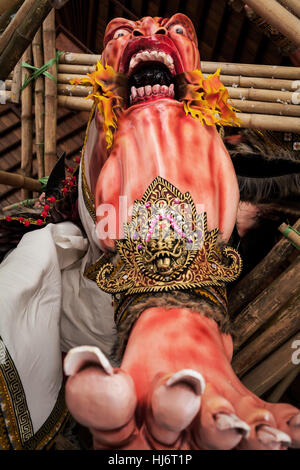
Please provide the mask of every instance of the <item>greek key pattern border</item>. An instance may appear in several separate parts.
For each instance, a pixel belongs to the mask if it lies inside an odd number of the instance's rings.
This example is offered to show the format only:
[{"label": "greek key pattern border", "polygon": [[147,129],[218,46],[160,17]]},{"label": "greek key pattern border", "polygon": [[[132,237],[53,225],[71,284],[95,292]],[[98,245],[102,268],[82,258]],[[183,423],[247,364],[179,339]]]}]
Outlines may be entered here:
[{"label": "greek key pattern border", "polygon": [[1,379],[0,384],[1,400],[0,404],[2,413],[5,419],[6,424],[10,423],[11,426],[8,426],[8,433],[14,447],[19,447],[15,440],[20,441],[21,446],[32,437],[34,433],[31,419],[27,404],[25,393],[18,373],[13,361],[1,337],[0,338],[0,369]]}]

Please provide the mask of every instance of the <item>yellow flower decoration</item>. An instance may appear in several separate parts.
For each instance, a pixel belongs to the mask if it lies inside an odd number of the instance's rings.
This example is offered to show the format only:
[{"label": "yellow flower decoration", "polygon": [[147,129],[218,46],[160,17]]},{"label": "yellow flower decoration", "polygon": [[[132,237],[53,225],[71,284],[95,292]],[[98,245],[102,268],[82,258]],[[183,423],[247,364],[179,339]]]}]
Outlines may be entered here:
[{"label": "yellow flower decoration", "polygon": [[101,116],[105,119],[103,125],[106,138],[107,148],[109,148],[113,145],[114,134],[117,129],[117,116],[116,112],[122,110],[124,101],[120,94],[121,90],[120,86],[122,81],[122,76],[114,71],[112,67],[108,65],[103,65],[102,61],[98,61],[94,72],[87,74],[87,76],[81,79],[75,79],[71,81],[71,84],[80,85],[92,85],[94,91],[85,99],[93,99]]},{"label": "yellow flower decoration", "polygon": [[193,118],[198,119],[208,125],[213,125],[217,124],[222,126],[224,125],[239,126],[241,121],[237,117],[235,113],[236,109],[231,106],[228,102],[229,96],[228,91],[219,79],[220,69],[218,69],[214,74],[205,79],[200,70],[195,70],[184,74],[185,78],[188,82],[184,88],[185,92],[182,98],[184,109],[186,114],[190,114]]}]

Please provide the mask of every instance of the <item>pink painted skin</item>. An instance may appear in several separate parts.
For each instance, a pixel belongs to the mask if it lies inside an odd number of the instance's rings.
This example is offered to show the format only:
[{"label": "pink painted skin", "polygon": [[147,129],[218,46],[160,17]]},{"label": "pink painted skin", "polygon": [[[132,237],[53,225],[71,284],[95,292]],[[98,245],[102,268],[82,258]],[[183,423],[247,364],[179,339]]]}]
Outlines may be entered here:
[{"label": "pink painted skin", "polygon": [[[70,411],[76,419],[92,431],[95,449],[285,449],[289,445],[300,446],[300,415],[297,409],[289,405],[269,404],[261,400],[244,387],[236,376],[230,365],[233,350],[231,336],[221,333],[216,322],[190,309],[159,307],[145,310],[134,325],[119,369],[108,369],[99,359],[83,358],[76,369],[69,367],[72,350],[65,359],[65,371],[69,377],[66,384],[66,400]],[[90,174],[97,205],[110,202],[118,209],[118,197],[127,195],[129,205],[136,199],[140,199],[151,182],[159,175],[170,181],[182,192],[189,191],[196,204],[203,204],[202,208],[207,212],[209,228],[219,227],[224,241],[228,240],[236,220],[239,200],[237,183],[231,161],[215,128],[204,126],[185,114],[180,103],[172,98],[156,98],[132,106],[124,112],[118,123],[118,130],[112,150],[106,153],[99,117],[97,119],[99,134]],[[116,70],[125,73],[128,54],[136,50],[136,41],[151,40],[155,41],[171,40],[178,52],[178,71],[198,69],[200,61],[193,27],[189,19],[179,13],[168,20],[147,17],[136,23],[122,19],[115,19],[107,27],[103,57]],[[113,249],[115,237],[109,237],[102,241],[103,249]],[[183,27],[184,35],[175,32],[176,25]],[[157,39],[159,29],[162,38]],[[119,31],[125,35],[117,37]]]}]

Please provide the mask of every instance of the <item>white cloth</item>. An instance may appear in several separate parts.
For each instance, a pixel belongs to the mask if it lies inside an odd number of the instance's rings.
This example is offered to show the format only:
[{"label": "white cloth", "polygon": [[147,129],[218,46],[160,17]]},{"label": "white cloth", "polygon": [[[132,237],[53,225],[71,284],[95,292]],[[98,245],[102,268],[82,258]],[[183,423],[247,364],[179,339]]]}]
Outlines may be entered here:
[{"label": "white cloth", "polygon": [[97,345],[108,355],[114,340],[113,310],[110,296],[102,292],[93,281],[86,279],[83,274],[89,253],[89,244],[79,228],[69,221],[58,224],[50,224],[44,228],[27,234],[23,237],[16,249],[9,254],[0,266],[0,335],[10,354],[21,379],[32,421],[34,432],[38,430],[49,416],[56,402],[62,382],[62,367],[61,348],[65,351],[74,346],[86,344]]}]

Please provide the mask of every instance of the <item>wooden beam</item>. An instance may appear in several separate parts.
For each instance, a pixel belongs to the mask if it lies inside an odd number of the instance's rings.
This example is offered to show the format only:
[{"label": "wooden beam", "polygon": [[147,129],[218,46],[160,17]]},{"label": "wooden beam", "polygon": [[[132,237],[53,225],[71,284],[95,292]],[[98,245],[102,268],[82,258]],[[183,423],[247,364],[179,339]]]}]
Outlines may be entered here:
[{"label": "wooden beam", "polygon": [[25,0],[25,1],[14,17],[0,37],[0,54],[2,53],[5,48],[8,44],[15,30],[20,27],[21,24],[24,20],[32,8],[35,2],[35,0]]},{"label": "wooden beam", "polygon": [[0,15],[1,15],[7,10],[12,7],[13,7],[17,4],[18,0],[0,0]]},{"label": "wooden beam", "polygon": [[0,57],[0,80],[5,80],[16,64],[19,60],[26,49],[31,43],[35,34],[45,18],[51,10],[51,5],[49,0],[36,0],[33,5],[32,8],[18,28],[14,32],[8,44],[5,48]]},{"label": "wooden beam", "polygon": [[33,178],[26,177],[20,174],[12,173],[7,172],[0,170],[0,184],[3,184],[15,187],[16,188],[22,188],[27,190],[36,191],[41,191],[42,189],[42,184],[37,180],[31,179]]},{"label": "wooden beam", "polygon": [[[21,101],[21,107],[22,111],[21,118],[21,166],[22,174],[27,177],[31,176],[32,166],[33,144],[33,126],[32,103],[32,83],[31,81],[22,92]],[[23,56],[23,61],[28,64],[32,65],[32,48],[30,44]],[[22,199],[27,199],[29,196],[29,191],[24,187],[22,191]],[[22,83],[24,83],[28,73],[27,69],[23,68],[22,71]]]},{"label": "wooden beam", "polygon": [[[40,75],[35,81],[35,98],[34,102],[35,110],[35,142],[38,166],[38,174],[39,178],[45,176],[44,151],[45,112],[45,99],[44,95],[45,89],[44,76]],[[33,52],[34,66],[38,68],[42,67],[44,60],[43,50],[42,31],[41,27],[36,34],[33,41],[32,46]]]},{"label": "wooden beam", "polygon": [[280,32],[286,37],[293,43],[300,47],[300,20],[281,5],[275,0],[243,0],[244,3],[254,10],[257,14],[268,22],[272,26]]},{"label": "wooden beam", "polygon": [[270,403],[278,403],[285,392],[294,381],[300,372],[300,365],[298,365],[290,372],[286,375],[267,398],[266,401]]},{"label": "wooden beam", "polygon": [[[237,283],[230,293],[229,298],[229,307],[231,317],[235,317],[241,309],[251,302],[270,284],[274,277],[275,273],[282,272],[282,267],[287,261],[287,260],[296,250],[290,242],[283,237],[270,251],[263,259],[260,263],[255,266],[253,270]],[[293,226],[293,228],[299,231],[300,229],[300,218]]]},{"label": "wooden beam", "polygon": [[297,294],[300,283],[300,256],[298,256],[290,266],[277,278],[239,314],[232,324],[232,331],[234,339],[234,349],[237,350],[255,333],[272,318],[291,298]]},{"label": "wooden beam", "polygon": [[299,0],[281,0],[281,3],[287,7],[300,18],[300,4]]},{"label": "wooden beam", "polygon": [[239,352],[233,357],[232,366],[238,376],[241,377],[245,375],[251,368],[260,362],[272,352],[280,346],[299,330],[300,326],[299,308],[300,302],[300,290],[296,295],[292,297],[288,303],[284,305],[271,321],[271,322],[264,327],[264,331],[248,344]]},{"label": "wooden beam", "polygon": [[[57,129],[57,83],[53,80],[47,77],[45,79],[45,121],[44,144],[45,142],[44,151],[44,170],[46,176],[50,174],[57,161],[56,133]],[[56,43],[55,20],[55,10],[53,9],[46,18],[43,25],[44,64],[46,63],[56,56]],[[55,64],[47,71],[57,80],[57,64]]]},{"label": "wooden beam", "polygon": [[300,341],[300,331],[282,346],[242,379],[243,384],[256,395],[260,396],[269,390],[287,375],[298,367],[298,364],[293,364],[292,360],[292,356],[295,351],[293,348],[294,343]]}]

